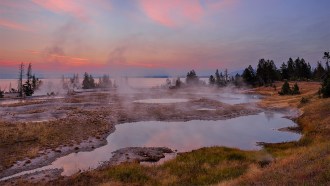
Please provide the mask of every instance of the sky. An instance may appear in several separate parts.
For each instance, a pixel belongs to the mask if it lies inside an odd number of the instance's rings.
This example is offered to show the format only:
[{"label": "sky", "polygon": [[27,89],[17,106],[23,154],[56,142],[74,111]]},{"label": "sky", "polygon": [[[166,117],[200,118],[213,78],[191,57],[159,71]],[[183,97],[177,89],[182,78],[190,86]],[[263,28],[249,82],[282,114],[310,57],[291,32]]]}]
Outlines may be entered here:
[{"label": "sky", "polygon": [[151,0],[0,0],[0,77],[18,76],[18,65],[23,61],[26,65],[31,62],[34,71],[45,76],[88,72],[95,75],[105,73],[114,76],[184,75],[188,70],[195,69],[199,75],[206,75],[214,73],[215,69],[234,71],[243,69],[249,65],[256,67],[258,60],[262,58],[274,60],[278,66],[290,58],[302,57],[313,65],[318,61],[322,61],[322,53],[330,50],[330,0],[324,0]]}]

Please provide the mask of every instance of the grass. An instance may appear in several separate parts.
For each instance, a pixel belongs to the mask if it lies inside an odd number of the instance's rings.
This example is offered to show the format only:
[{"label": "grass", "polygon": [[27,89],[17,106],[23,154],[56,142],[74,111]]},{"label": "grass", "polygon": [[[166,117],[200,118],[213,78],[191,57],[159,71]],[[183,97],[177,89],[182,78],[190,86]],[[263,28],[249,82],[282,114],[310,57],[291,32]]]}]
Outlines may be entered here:
[{"label": "grass", "polygon": [[75,142],[79,142],[91,136],[97,136],[108,131],[110,127],[108,123],[96,117],[90,117],[86,119],[76,118],[69,118],[53,121],[37,123],[12,123],[0,121],[0,150],[0,171],[10,167],[18,160],[22,160],[27,157],[32,158],[38,156],[38,151],[46,149],[53,149],[58,147],[61,145],[69,145]]},{"label": "grass", "polygon": [[[221,147],[204,148],[178,156],[177,158],[157,167],[146,167],[136,164],[125,164],[81,174],[57,183],[77,185],[91,184],[92,185],[101,184],[138,185],[210,185],[214,184],[225,185],[329,185],[330,181],[330,106],[330,99],[320,99],[317,94],[319,83],[299,83],[301,95],[287,96],[279,96],[274,88],[268,87],[263,87],[253,90],[256,92],[261,92],[269,96],[260,103],[260,107],[280,109],[295,108],[299,109],[304,113],[296,120],[302,129],[303,136],[300,140],[296,142],[272,144],[266,144],[263,151],[243,151],[236,149]],[[309,102],[303,104],[299,103],[302,97],[308,98]],[[277,83],[277,87],[280,87],[281,83]]]},{"label": "grass", "polygon": [[[181,154],[176,158],[161,165],[148,167],[135,163],[123,164],[112,167],[106,167],[101,169],[74,175],[68,178],[62,178],[49,183],[53,185],[217,185],[325,185],[330,185],[330,99],[320,99],[317,94],[320,84],[311,82],[298,82],[302,95],[286,96],[279,96],[274,88],[270,87],[262,87],[254,89],[253,92],[261,93],[269,96],[259,103],[260,107],[278,109],[297,108],[304,113],[296,120],[302,130],[303,137],[297,142],[270,144],[266,144],[263,150],[257,151],[244,151],[237,149],[222,147],[216,147],[204,148],[190,152]],[[308,98],[308,102],[302,104],[300,101],[303,97]],[[276,86],[281,88],[282,82],[277,82]]]},{"label": "grass", "polygon": [[179,154],[178,157],[159,166],[143,166],[137,163],[127,163],[112,167],[107,167],[101,170],[88,172],[76,175],[69,179],[59,180],[53,183],[55,185],[92,185],[103,184],[105,185],[115,183],[123,185],[204,185],[215,184],[222,180],[226,180],[236,178],[245,173],[251,164],[257,164],[264,157],[268,156],[264,151],[243,151],[236,149],[221,147],[211,147],[209,148],[204,148],[188,153]]},{"label": "grass", "polygon": [[[265,169],[256,171],[249,171],[238,179],[221,183],[220,185],[330,185],[330,125],[330,99],[320,99],[316,93],[318,89],[316,88],[314,83],[301,83],[300,87],[303,87],[303,95],[290,97],[285,95],[279,102],[283,103],[283,100],[296,100],[294,101],[288,101],[288,105],[292,105],[299,108],[304,113],[296,120],[302,129],[303,137],[297,142],[274,144],[269,144],[265,145],[265,150],[276,157],[276,163],[273,163]],[[282,106],[286,106],[278,104],[278,100],[277,95],[275,95],[265,100],[267,106]],[[299,104],[298,101],[301,96],[306,96],[311,100],[307,103]]]}]

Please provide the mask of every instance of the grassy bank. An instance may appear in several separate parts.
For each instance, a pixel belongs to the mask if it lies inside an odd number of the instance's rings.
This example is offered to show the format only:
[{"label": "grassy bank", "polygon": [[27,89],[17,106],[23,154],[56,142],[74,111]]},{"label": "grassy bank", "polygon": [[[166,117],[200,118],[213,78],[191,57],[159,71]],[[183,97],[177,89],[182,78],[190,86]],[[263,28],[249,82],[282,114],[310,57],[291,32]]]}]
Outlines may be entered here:
[{"label": "grassy bank", "polygon": [[[304,113],[296,120],[302,129],[303,137],[297,142],[275,144],[266,144],[264,150],[258,151],[243,151],[234,149],[219,147],[205,148],[183,154],[172,160],[160,166],[150,167],[145,167],[138,164],[126,164],[94,171],[73,176],[68,179],[58,180],[53,184],[68,184],[73,185],[96,184],[137,185],[208,185],[212,184],[229,185],[283,185],[294,184],[301,185],[305,184],[312,185],[325,185],[329,183],[330,177],[330,144],[329,140],[330,132],[330,99],[320,99],[317,94],[319,83],[305,83],[299,83],[302,94],[294,96],[279,96],[274,88],[270,87],[257,88],[252,91],[268,95],[260,104],[261,107],[275,109],[298,108]],[[301,103],[302,96],[308,99],[307,103]],[[281,83],[277,83],[277,87],[280,87]]]},{"label": "grassy bank", "polygon": [[264,164],[269,157],[267,153],[260,151],[243,151],[236,149],[221,147],[212,147],[210,148],[204,148],[188,153],[184,153],[179,155],[173,160],[166,162],[159,166],[143,166],[137,163],[123,164],[113,167],[108,167],[101,170],[83,173],[73,176],[69,179],[58,180],[52,184],[56,185],[93,185],[102,184],[137,185],[201,185],[218,183],[219,181],[231,179],[238,177],[246,172],[251,164]]},{"label": "grassy bank", "polygon": [[[190,152],[181,154],[176,158],[165,163],[159,166],[143,166],[137,163],[124,164],[112,167],[106,167],[101,169],[79,174],[66,178],[61,178],[50,183],[39,183],[47,185],[51,184],[54,185],[211,185],[215,184],[226,185],[328,185],[330,180],[330,99],[320,99],[317,94],[320,83],[315,83],[303,82],[298,84],[302,95],[288,96],[279,96],[277,93],[282,83],[280,82],[276,84],[277,90],[272,87],[262,87],[251,90],[253,92],[260,93],[268,96],[260,102],[259,106],[267,109],[281,109],[298,108],[303,114],[296,119],[301,129],[303,136],[300,140],[296,142],[273,144],[265,144],[265,149],[258,151],[244,151],[237,149],[222,147],[216,147],[204,148]],[[25,181],[21,179],[18,183],[25,184],[29,184]],[[302,96],[308,100],[301,102]]]},{"label": "grassy bank", "polygon": [[[17,161],[26,158],[32,158],[41,155],[39,152],[46,149],[54,149],[62,145],[72,145],[87,139],[91,136],[99,136],[109,131],[109,123],[101,119],[97,116],[84,119],[73,117],[54,121],[34,123],[12,123],[0,121],[0,162],[0,171],[10,167]],[[88,113],[92,116],[94,113]]]}]

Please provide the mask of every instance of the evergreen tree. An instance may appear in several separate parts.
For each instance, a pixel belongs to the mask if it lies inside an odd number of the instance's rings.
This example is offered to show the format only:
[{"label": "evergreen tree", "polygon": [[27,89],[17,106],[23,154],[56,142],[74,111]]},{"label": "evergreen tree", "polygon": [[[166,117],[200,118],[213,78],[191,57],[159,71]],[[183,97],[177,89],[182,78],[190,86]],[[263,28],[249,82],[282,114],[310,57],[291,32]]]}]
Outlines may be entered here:
[{"label": "evergreen tree", "polygon": [[299,87],[297,83],[295,83],[293,87],[292,94],[300,94],[300,92]]},{"label": "evergreen tree", "polygon": [[82,84],[82,88],[85,89],[90,89],[91,88],[90,83],[89,77],[90,77],[86,71],[84,74],[84,78]]},{"label": "evergreen tree", "polygon": [[1,86],[0,89],[0,98],[3,98],[4,96],[4,90],[1,90]]},{"label": "evergreen tree", "polygon": [[92,75],[91,76],[90,74],[89,79],[90,88],[95,88],[96,86],[95,85],[95,81]]},{"label": "evergreen tree", "polygon": [[287,80],[286,80],[282,86],[281,91],[277,93],[279,93],[281,95],[287,95],[292,94],[292,92],[289,84]]},{"label": "evergreen tree", "polygon": [[19,97],[23,97],[23,77],[24,69],[24,65],[22,62],[19,67],[19,71],[18,84],[18,88],[17,88],[19,95]]},{"label": "evergreen tree", "polygon": [[328,64],[329,61],[330,59],[330,53],[328,52],[324,52],[323,60],[324,58]]},{"label": "evergreen tree", "polygon": [[280,69],[281,75],[281,77],[284,81],[284,79],[287,80],[289,79],[288,66],[283,62],[280,68],[281,70]]},{"label": "evergreen tree", "polygon": [[34,90],[32,86],[32,67],[31,63],[29,63],[26,76],[27,76],[27,79],[24,85],[23,86],[23,91],[26,96],[32,96],[32,95],[34,92]]},{"label": "evergreen tree", "polygon": [[179,77],[178,77],[175,82],[175,86],[176,88],[180,88],[182,84],[182,83]]},{"label": "evergreen tree", "polygon": [[257,71],[257,76],[259,80],[259,84],[262,85],[267,85],[271,84],[276,80],[278,79],[277,75],[277,71],[276,66],[273,61],[274,60],[268,60],[260,59],[258,64]]},{"label": "evergreen tree", "polygon": [[221,77],[219,73],[219,72],[218,68],[215,73],[215,82],[216,84],[220,84],[221,80]]},{"label": "evergreen tree", "polygon": [[324,80],[322,84],[322,86],[320,90],[320,92],[323,98],[329,98],[330,96],[330,78],[328,78]]},{"label": "evergreen tree", "polygon": [[327,72],[326,71],[321,63],[322,62],[317,62],[317,67],[314,69],[313,76],[315,80],[321,80],[322,76],[325,76],[323,75]]},{"label": "evergreen tree", "polygon": [[186,79],[186,83],[190,85],[194,84],[198,84],[199,83],[199,79],[195,71],[193,70],[191,70],[191,71],[187,73]]},{"label": "evergreen tree", "polygon": [[216,81],[213,75],[212,74],[209,78],[209,83],[210,85],[214,85]]},{"label": "evergreen tree", "polygon": [[288,62],[287,63],[288,80],[294,79],[295,77],[294,78],[295,70],[295,65],[292,58],[289,58]]},{"label": "evergreen tree", "polygon": [[227,82],[229,79],[228,78],[229,74],[228,76],[228,70],[226,69],[225,68],[224,75],[225,80],[223,81]]},{"label": "evergreen tree", "polygon": [[245,69],[242,75],[243,79],[246,83],[251,85],[255,85],[255,83],[257,79],[255,72],[251,65],[249,65],[248,68]]}]

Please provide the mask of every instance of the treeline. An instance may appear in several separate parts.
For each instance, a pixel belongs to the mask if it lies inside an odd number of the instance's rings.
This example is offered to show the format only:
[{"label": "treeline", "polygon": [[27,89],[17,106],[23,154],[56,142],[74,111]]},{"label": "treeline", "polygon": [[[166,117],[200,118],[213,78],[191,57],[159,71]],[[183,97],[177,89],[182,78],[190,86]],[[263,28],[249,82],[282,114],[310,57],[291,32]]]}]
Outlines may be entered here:
[{"label": "treeline", "polygon": [[109,88],[113,87],[112,82],[109,75],[103,75],[103,76],[99,78],[99,82],[97,83],[96,83],[92,75],[90,75],[86,72],[85,71],[84,78],[82,84],[82,88],[85,89],[103,88]]},{"label": "treeline", "polygon": [[74,92],[75,89],[81,89],[79,88],[86,89],[106,88],[110,88],[115,86],[112,82],[109,75],[103,75],[101,78],[100,76],[97,83],[94,78],[94,77],[86,72],[85,71],[82,83],[80,83],[79,76],[78,74],[74,74],[73,77],[67,78],[66,79],[63,75],[62,77],[62,81],[63,89],[68,90],[68,93],[70,93]]},{"label": "treeline", "polygon": [[324,68],[321,62],[318,62],[316,69],[312,69],[310,64],[306,62],[303,58],[298,58],[294,60],[291,57],[285,64],[284,61],[279,69],[278,69],[275,64],[273,60],[260,59],[257,66],[256,70],[250,65],[245,69],[242,75],[243,78],[246,83],[255,86],[271,85],[275,81],[283,80],[294,81],[306,81],[313,80],[318,81],[323,80],[327,77],[330,72],[329,61],[329,53],[325,51],[324,57],[327,61]]},{"label": "treeline", "polygon": [[9,91],[13,93],[17,92],[19,97],[30,96],[32,96],[37,89],[39,88],[42,83],[42,81],[38,79],[35,75],[36,74],[32,74],[32,65],[30,62],[27,69],[26,78],[25,82],[23,82],[24,76],[24,65],[22,62],[19,67],[18,87],[17,90],[10,88],[11,90]]},{"label": "treeline", "polygon": [[[243,84],[243,82],[242,77],[238,74],[237,73],[234,77],[229,75],[227,69],[224,70],[224,72],[221,72],[217,69],[214,75],[209,76],[209,85],[211,86],[222,87],[233,84],[234,85],[239,86]],[[167,79],[166,82],[165,86],[171,89],[180,88],[180,87],[201,86],[207,86],[207,82],[200,80],[200,79],[195,70],[190,70],[187,74],[185,78],[185,83],[181,81],[179,77],[173,80]]]},{"label": "treeline", "polygon": [[[27,69],[26,74],[24,74],[25,68],[23,67],[25,67],[24,63],[21,63],[19,66],[19,71],[18,80],[17,89],[11,87],[11,83],[9,86],[9,87],[8,93],[15,93],[19,94],[17,96],[19,97],[32,96],[37,89],[39,88],[42,83],[43,82],[32,73],[32,65],[30,62]],[[2,90],[0,86],[0,98],[3,98],[4,96],[5,90]],[[25,76],[27,78],[24,80]]]},{"label": "treeline", "polygon": [[223,87],[229,85],[227,84],[232,84],[236,86],[240,86],[242,83],[242,79],[240,75],[238,74],[237,74],[234,76],[230,76],[227,69],[225,69],[223,73],[221,71],[220,74],[218,68],[213,76],[212,74],[209,78],[209,85],[214,86]]}]

